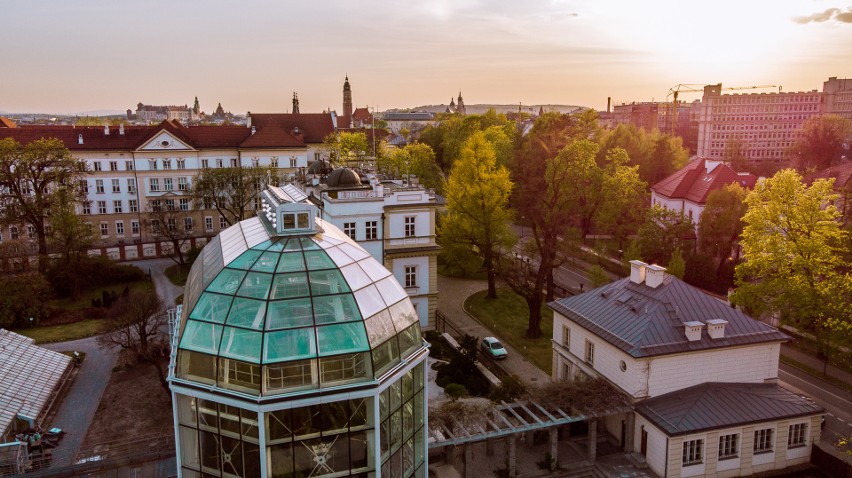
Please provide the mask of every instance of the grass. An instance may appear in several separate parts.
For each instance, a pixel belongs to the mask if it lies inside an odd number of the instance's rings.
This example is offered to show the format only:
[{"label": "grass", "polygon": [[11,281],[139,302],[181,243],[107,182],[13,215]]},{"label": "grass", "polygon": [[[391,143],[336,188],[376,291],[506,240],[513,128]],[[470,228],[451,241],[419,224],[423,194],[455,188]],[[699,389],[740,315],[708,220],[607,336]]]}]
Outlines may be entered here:
[{"label": "grass", "polygon": [[486,299],[486,291],[476,292],[465,301],[465,309],[484,326],[493,332],[495,336],[509,344],[536,366],[550,374],[552,363],[552,334],[553,312],[544,305],[542,307],[541,336],[536,339],[530,339],[525,336],[529,321],[528,307],[525,300],[508,288],[498,288],[496,299]]},{"label": "grass", "polygon": [[184,286],[191,268],[191,264],[175,264],[170,266],[165,269],[165,274],[174,285],[179,286]]},{"label": "grass", "polygon": [[13,331],[34,339],[36,343],[60,342],[84,338],[96,335],[102,332],[107,322],[103,319],[90,319],[68,324],[18,329]]},{"label": "grass", "polygon": [[821,379],[846,390],[852,393],[852,384],[847,383],[835,377],[824,375],[821,370],[815,369],[803,363],[789,357],[782,355],[780,357],[781,362],[782,362]]},{"label": "grass", "polygon": [[51,307],[64,310],[71,311],[79,310],[91,307],[93,299],[101,299],[104,290],[109,291],[114,291],[120,296],[125,287],[129,288],[130,292],[141,291],[152,286],[148,280],[141,280],[139,281],[118,283],[89,290],[83,293],[78,299],[74,300],[70,298],[58,299],[51,301]]}]

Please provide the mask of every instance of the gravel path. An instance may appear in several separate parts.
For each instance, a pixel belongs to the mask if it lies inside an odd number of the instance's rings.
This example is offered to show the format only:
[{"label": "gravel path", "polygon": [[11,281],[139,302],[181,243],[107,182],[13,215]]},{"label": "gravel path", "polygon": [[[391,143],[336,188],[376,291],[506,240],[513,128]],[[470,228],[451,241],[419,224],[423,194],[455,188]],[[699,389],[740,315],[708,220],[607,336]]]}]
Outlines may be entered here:
[{"label": "gravel path", "polygon": [[[44,344],[43,347],[55,351],[81,351],[86,353],[86,357],[74,381],[60,406],[52,423],[46,425],[63,429],[67,434],[60,442],[54,451],[54,466],[70,465],[81,446],[99,405],[101,397],[108,383],[118,356],[118,349],[103,349],[98,346],[95,336],[73,341]],[[168,305],[172,306],[176,297],[183,293],[183,287],[174,286],[164,274],[164,269],[174,263],[169,259],[153,259],[136,262],[132,264],[150,273],[157,293]]]}]

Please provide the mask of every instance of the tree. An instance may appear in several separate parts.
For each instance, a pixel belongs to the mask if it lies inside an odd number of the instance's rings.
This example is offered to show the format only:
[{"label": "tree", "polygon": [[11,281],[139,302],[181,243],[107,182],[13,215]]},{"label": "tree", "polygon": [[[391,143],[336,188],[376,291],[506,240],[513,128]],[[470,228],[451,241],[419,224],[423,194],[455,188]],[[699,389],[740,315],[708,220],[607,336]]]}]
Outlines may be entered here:
[{"label": "tree", "polygon": [[667,262],[676,249],[687,250],[692,250],[691,243],[695,238],[694,226],[691,220],[681,213],[663,207],[659,205],[654,205],[649,209],[645,222],[639,229],[637,239],[642,259],[647,262],[659,264]]},{"label": "tree", "polygon": [[254,216],[256,202],[264,186],[271,178],[274,172],[272,168],[259,166],[249,167],[236,166],[224,168],[203,168],[192,183],[190,195],[197,209],[207,209],[214,208],[224,218],[229,226]]},{"label": "tree", "polygon": [[351,161],[356,161],[372,150],[365,133],[361,132],[350,132],[344,131],[331,133],[325,137],[323,141],[324,147],[329,153],[329,157],[331,162],[336,165],[342,165]]},{"label": "tree", "polygon": [[5,328],[31,326],[28,319],[32,318],[34,323],[38,323],[39,319],[47,317],[49,313],[48,302],[52,295],[50,284],[42,274],[37,272],[28,272],[20,274],[4,274],[0,279],[0,288],[3,292],[0,296],[0,328]]},{"label": "tree", "polygon": [[0,223],[7,225],[16,225],[27,224],[33,226],[38,245],[39,261],[39,269],[43,271],[47,266],[47,221],[61,191],[65,190],[66,199],[71,198],[75,201],[84,200],[85,194],[79,185],[87,171],[85,162],[75,158],[59,139],[52,138],[35,140],[23,146],[11,138],[5,138],[0,141],[0,205]]},{"label": "tree", "polygon": [[836,115],[823,115],[810,117],[802,127],[801,135],[792,148],[796,169],[803,174],[810,171],[819,171],[838,164],[848,152],[847,143],[852,136],[852,124],[849,120]]},{"label": "tree", "polygon": [[435,153],[428,144],[416,142],[400,148],[395,149],[387,154],[387,159],[380,169],[397,177],[416,176],[424,187],[432,188],[441,193],[442,189],[443,174],[435,159]]},{"label": "tree", "polygon": [[679,279],[683,279],[686,267],[686,263],[681,252],[680,248],[676,248],[672,253],[669,261],[666,267],[668,273],[675,277]]},{"label": "tree", "polygon": [[471,248],[483,261],[488,280],[488,298],[496,298],[496,265],[501,250],[512,244],[514,238],[509,227],[512,215],[508,205],[509,196],[513,186],[507,168],[497,166],[493,147],[485,138],[484,133],[476,132],[468,139],[444,186],[447,204],[447,212],[439,227],[439,234],[443,236],[447,242],[458,246]]},{"label": "tree", "polygon": [[698,230],[698,248],[701,253],[717,261],[716,273],[718,279],[720,277],[726,262],[737,252],[737,242],[743,228],[742,218],[747,210],[745,202],[747,191],[735,182],[720,189],[714,190],[708,195],[705,207],[699,219]]},{"label": "tree", "polygon": [[168,325],[166,306],[153,290],[139,292],[131,292],[128,297],[121,298],[111,307],[109,330],[96,338],[100,347],[107,348],[117,346],[125,353],[129,354],[133,360],[151,365],[157,372],[159,380],[166,394],[171,397],[169,387],[161,363],[164,351],[168,346],[167,336],[163,331]]},{"label": "tree", "polygon": [[459,158],[468,138],[476,132],[486,132],[486,136],[492,143],[498,165],[506,165],[511,158],[513,149],[515,133],[515,123],[508,120],[504,114],[498,114],[493,108],[482,115],[452,115],[441,120],[439,124],[427,126],[420,134],[420,141],[430,145],[436,154],[436,159],[442,170],[449,171],[455,161]]},{"label": "tree", "polygon": [[839,214],[834,205],[837,195],[832,192],[833,180],[819,179],[806,188],[798,172],[786,168],[767,180],[759,182],[746,198],[747,209],[741,243],[745,260],[736,267],[736,280],[737,288],[732,297],[733,302],[756,314],[767,312],[778,314],[782,321],[810,331],[816,335],[823,353],[827,357],[831,350],[828,346],[830,319],[836,319],[848,324],[851,299],[849,286],[852,281],[844,256],[848,233],[840,227]]},{"label": "tree", "polygon": [[56,202],[51,211],[50,220],[51,230],[49,240],[50,249],[59,253],[59,259],[54,262],[50,274],[54,276],[58,275],[71,293],[71,299],[77,299],[85,284],[87,278],[80,266],[81,260],[86,257],[86,251],[95,242],[95,238],[92,226],[76,213],[76,205],[67,188],[58,190],[55,198]]},{"label": "tree", "polygon": [[191,212],[187,210],[182,210],[174,205],[174,199],[170,198],[153,200],[148,209],[144,223],[146,229],[156,240],[168,243],[169,247],[163,252],[178,264],[183,265],[186,259],[183,247],[194,236],[193,231],[194,226]]},{"label": "tree", "polygon": [[681,138],[664,134],[656,130],[647,132],[632,125],[620,124],[614,129],[602,135],[599,141],[601,147],[598,156],[599,160],[605,158],[609,151],[614,148],[623,148],[630,159],[630,165],[639,166],[638,173],[641,180],[652,185],[685,166],[689,159],[689,151],[683,147]]}]

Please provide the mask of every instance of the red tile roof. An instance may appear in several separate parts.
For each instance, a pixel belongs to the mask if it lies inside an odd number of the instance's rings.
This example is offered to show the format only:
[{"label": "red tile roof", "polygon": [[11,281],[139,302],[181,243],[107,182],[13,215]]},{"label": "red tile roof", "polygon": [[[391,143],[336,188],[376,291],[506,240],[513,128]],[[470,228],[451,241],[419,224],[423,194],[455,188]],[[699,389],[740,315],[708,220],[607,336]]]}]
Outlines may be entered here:
[{"label": "red tile roof", "polygon": [[297,126],[304,137],[303,142],[308,143],[321,143],[326,136],[334,131],[334,123],[333,125],[331,114],[315,113],[299,114],[259,114],[251,113],[251,126],[255,126],[259,130],[269,126],[274,126],[284,131],[292,133]]},{"label": "red tile roof", "polygon": [[0,116],[0,127],[7,128],[15,128],[18,126],[15,122],[8,118]]},{"label": "red tile roof", "polygon": [[756,176],[745,173],[737,173],[726,164],[722,163],[718,164],[708,173],[707,168],[707,160],[700,158],[692,161],[683,168],[654,185],[651,189],[659,195],[672,199],[685,199],[700,205],[706,203],[707,197],[711,191],[721,188],[729,184],[736,183],[747,189],[753,188],[757,180]]}]

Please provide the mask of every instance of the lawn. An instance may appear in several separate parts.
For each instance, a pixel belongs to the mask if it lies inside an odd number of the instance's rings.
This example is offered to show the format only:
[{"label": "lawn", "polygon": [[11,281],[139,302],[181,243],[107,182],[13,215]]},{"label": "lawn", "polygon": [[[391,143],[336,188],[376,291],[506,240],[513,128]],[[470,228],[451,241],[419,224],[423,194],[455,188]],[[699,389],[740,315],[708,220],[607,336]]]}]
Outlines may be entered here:
[{"label": "lawn", "polygon": [[105,290],[109,292],[114,291],[116,294],[121,295],[125,287],[129,287],[130,292],[141,291],[151,287],[151,282],[147,280],[141,280],[139,281],[118,283],[107,286],[99,287],[85,291],[78,299],[74,300],[70,298],[58,299],[53,300],[50,304],[52,308],[61,309],[68,311],[74,311],[92,307],[92,303],[93,299],[101,299]]},{"label": "lawn", "polygon": [[175,264],[170,266],[165,269],[165,274],[174,285],[179,286],[184,286],[185,284],[192,265],[188,264],[178,265],[180,264]]},{"label": "lawn", "polygon": [[88,337],[101,333],[107,321],[104,319],[90,319],[68,324],[17,329],[14,332],[34,339],[36,343],[60,342]]},{"label": "lawn", "polygon": [[465,301],[465,309],[482,324],[494,332],[495,336],[504,341],[526,357],[530,361],[544,371],[550,374],[552,363],[552,333],[553,315],[551,310],[543,305],[541,326],[542,336],[536,339],[527,339],[525,335],[528,325],[528,307],[525,300],[508,288],[498,288],[496,299],[485,299],[486,291],[476,292]]}]

